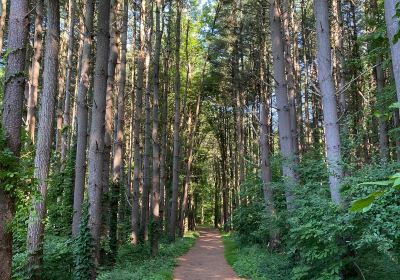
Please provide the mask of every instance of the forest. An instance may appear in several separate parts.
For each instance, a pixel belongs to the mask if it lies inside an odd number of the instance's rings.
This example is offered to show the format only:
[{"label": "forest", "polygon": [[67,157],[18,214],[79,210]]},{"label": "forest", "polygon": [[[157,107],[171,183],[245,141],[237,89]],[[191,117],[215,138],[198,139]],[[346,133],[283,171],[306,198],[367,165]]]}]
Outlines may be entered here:
[{"label": "forest", "polygon": [[243,279],[266,280],[398,280],[400,269],[400,0],[7,0],[0,1],[0,280],[84,280]]}]

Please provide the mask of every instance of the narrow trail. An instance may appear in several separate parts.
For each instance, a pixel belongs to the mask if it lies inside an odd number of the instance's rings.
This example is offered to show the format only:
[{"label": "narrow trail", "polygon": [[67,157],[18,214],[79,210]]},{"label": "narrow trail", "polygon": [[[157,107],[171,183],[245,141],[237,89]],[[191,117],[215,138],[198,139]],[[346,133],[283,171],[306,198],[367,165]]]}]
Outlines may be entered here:
[{"label": "narrow trail", "polygon": [[174,272],[174,280],[204,280],[209,279],[232,280],[241,280],[236,275],[232,268],[229,266],[224,257],[224,247],[219,232],[216,230],[203,228],[199,230],[200,236],[191,250],[186,254],[178,259],[178,265]]}]

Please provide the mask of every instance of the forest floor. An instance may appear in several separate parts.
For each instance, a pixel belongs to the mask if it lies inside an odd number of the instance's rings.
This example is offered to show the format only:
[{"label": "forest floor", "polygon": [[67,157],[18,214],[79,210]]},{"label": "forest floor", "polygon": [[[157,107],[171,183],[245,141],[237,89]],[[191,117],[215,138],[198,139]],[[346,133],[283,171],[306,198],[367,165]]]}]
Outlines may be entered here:
[{"label": "forest floor", "polygon": [[205,228],[199,229],[200,236],[196,242],[195,246],[186,254],[178,258],[178,265],[174,272],[174,280],[188,280],[186,279],[195,280],[213,279],[228,280],[238,280],[240,279],[226,261],[224,255],[224,246],[219,233],[217,230]]}]

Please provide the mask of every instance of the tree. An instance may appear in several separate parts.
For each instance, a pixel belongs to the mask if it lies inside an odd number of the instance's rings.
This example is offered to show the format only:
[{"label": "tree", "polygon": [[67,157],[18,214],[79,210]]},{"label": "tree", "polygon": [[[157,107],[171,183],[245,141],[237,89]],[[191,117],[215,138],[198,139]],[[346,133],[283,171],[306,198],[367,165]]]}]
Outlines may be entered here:
[{"label": "tree", "polygon": [[269,19],[271,31],[272,50],[273,62],[273,68],[275,84],[275,90],[277,102],[279,135],[281,154],[283,158],[282,166],[286,189],[285,191],[287,208],[291,212],[294,208],[294,201],[293,186],[297,184],[297,176],[294,168],[295,160],[295,150],[293,146],[291,124],[290,105],[288,101],[288,97],[287,84],[285,74],[285,65],[283,44],[281,22],[281,15],[279,9],[279,2],[276,0],[272,0],[270,8],[270,17]]},{"label": "tree", "polygon": [[63,125],[62,131],[61,150],[61,159],[64,160],[66,156],[69,145],[68,141],[69,139],[70,124],[71,96],[72,67],[74,46],[74,38],[75,20],[76,0],[69,0],[69,9],[68,13],[69,17],[68,22],[68,42],[66,64],[65,91],[64,100]]},{"label": "tree", "polygon": [[34,53],[31,64],[30,71],[29,92],[27,104],[27,128],[30,138],[33,143],[35,142],[36,122],[36,115],[38,92],[39,84],[40,66],[42,55],[42,47],[43,41],[42,37],[43,29],[43,0],[39,0],[36,4],[35,13],[35,26],[34,43],[33,45],[34,49]]},{"label": "tree", "polygon": [[172,179],[172,200],[171,211],[168,229],[168,236],[170,240],[175,241],[176,235],[175,237],[176,230],[178,211],[178,203],[179,181],[180,147],[180,130],[179,132],[180,124],[180,65],[181,25],[181,11],[182,5],[181,0],[177,0],[176,5],[176,12],[177,10],[176,19],[175,48],[175,82],[174,86],[175,96],[174,122],[173,129],[174,133],[173,138],[173,156]]},{"label": "tree", "polygon": [[103,182],[102,180],[104,149],[104,124],[106,105],[107,75],[107,71],[110,43],[109,23],[110,17],[110,0],[105,0],[98,8],[98,18],[103,19],[98,22],[97,31],[97,47],[93,86],[93,95],[92,114],[89,147],[89,188],[88,192],[89,208],[89,226],[94,243],[94,266],[92,270],[92,279],[96,279],[96,270],[99,264],[100,242],[101,208],[101,199]]},{"label": "tree", "polygon": [[146,12],[145,0],[141,0],[140,5],[140,32],[138,40],[139,52],[137,56],[137,79],[136,86],[137,84],[135,100],[136,99],[134,115],[134,174],[133,189],[131,222],[132,226],[131,237],[131,241],[132,245],[136,245],[138,241],[139,235],[139,193],[141,178],[141,164],[142,159],[141,154],[141,137],[140,137],[142,117],[142,101],[144,82],[145,45],[145,27],[146,17],[145,10]]},{"label": "tree", "polygon": [[3,40],[5,24],[7,11],[7,0],[1,0],[0,7],[0,54],[2,53],[3,45]]},{"label": "tree", "polygon": [[28,261],[32,279],[41,279],[41,263],[43,251],[44,225],[44,221],[46,214],[46,205],[48,186],[48,180],[50,164],[51,146],[53,127],[55,100],[58,89],[58,77],[59,61],[58,61],[60,37],[60,13],[59,0],[46,0],[47,14],[47,22],[48,20],[45,42],[43,82],[43,88],[40,100],[38,136],[36,147],[35,164],[35,170],[34,175],[38,182],[39,197],[33,199],[33,207],[30,214],[27,239]]},{"label": "tree", "polygon": [[329,182],[332,201],[337,204],[341,204],[340,185],[340,180],[343,174],[341,163],[341,157],[338,118],[337,113],[337,105],[334,85],[331,67],[332,67],[331,56],[330,36],[329,17],[328,2],[321,0],[314,0],[314,12],[316,20],[317,41],[318,78],[321,91],[323,112],[324,119],[326,150],[327,160],[329,175]]},{"label": "tree", "polygon": [[90,62],[92,45],[93,27],[94,5],[93,0],[85,0],[84,7],[85,5],[84,34],[81,61],[81,66],[80,77],[78,86],[77,99],[77,147],[75,167],[74,198],[72,232],[75,237],[79,231],[79,226],[81,219],[82,205],[85,185],[86,165],[86,153],[88,129],[88,117],[87,94],[90,83]]},{"label": "tree", "polygon": [[163,30],[161,28],[161,18],[162,0],[156,0],[156,37],[154,55],[154,67],[153,71],[154,75],[153,80],[153,124],[152,131],[153,153],[152,187],[151,208],[152,212],[151,229],[151,251],[153,256],[158,253],[160,230],[161,232],[160,223],[160,210],[159,212],[160,204],[160,145],[158,132],[159,124],[159,108],[160,78],[159,79],[160,72],[160,59]]},{"label": "tree", "polygon": [[397,99],[400,103],[400,58],[398,54],[400,53],[400,41],[394,42],[394,38],[398,31],[399,26],[399,22],[396,13],[396,5],[400,4],[399,0],[388,0],[384,1],[385,7],[384,5],[385,11],[385,17],[387,29],[387,34],[389,41],[391,53],[393,71],[396,88],[397,95]]},{"label": "tree", "polygon": [[112,181],[113,179],[113,184],[110,207],[110,243],[112,244],[113,254],[115,256],[117,255],[118,243],[117,235],[118,215],[118,206],[120,187],[123,182],[123,155],[124,133],[125,98],[126,72],[127,61],[126,57],[127,53],[127,40],[128,10],[128,0],[124,0],[123,7],[123,12],[121,34],[121,48],[119,70],[119,74],[117,104],[117,114],[116,137],[114,144],[113,174]]},{"label": "tree", "polygon": [[[20,154],[21,144],[22,109],[25,84],[24,77],[26,49],[26,45],[28,37],[28,19],[26,15],[28,11],[28,1],[24,0],[19,0],[10,2],[7,46],[9,53],[7,60],[6,71],[4,83],[4,96],[2,118],[2,129],[7,139],[7,148],[11,151],[14,156],[18,158]],[[2,261],[0,268],[0,274],[5,279],[11,279],[12,253],[12,245],[13,235],[9,228],[9,224],[12,220],[15,214],[15,198],[11,192],[6,190],[0,186],[0,258]]]}]

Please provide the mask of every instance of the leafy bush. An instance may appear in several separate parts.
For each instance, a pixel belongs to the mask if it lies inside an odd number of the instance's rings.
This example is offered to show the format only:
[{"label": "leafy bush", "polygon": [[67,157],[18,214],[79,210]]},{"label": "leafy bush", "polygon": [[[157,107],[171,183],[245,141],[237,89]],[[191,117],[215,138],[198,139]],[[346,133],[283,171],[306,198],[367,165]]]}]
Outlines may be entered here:
[{"label": "leafy bush", "polygon": [[110,271],[103,271],[98,277],[99,280],[113,279],[126,280],[159,280],[172,279],[172,274],[176,261],[177,257],[187,252],[191,248],[195,241],[197,235],[192,232],[187,235],[183,238],[178,238],[175,243],[169,243],[165,240],[160,241],[160,249],[158,255],[155,257],[151,258],[149,244],[132,247],[129,243],[121,247],[118,253],[116,267]]},{"label": "leafy bush", "polygon": [[263,280],[271,280],[290,279],[291,271],[291,262],[287,255],[279,253],[271,253],[263,247],[257,244],[251,245],[242,244],[236,235],[224,235],[223,239],[225,250],[225,257],[239,277],[245,277],[246,279]]}]

